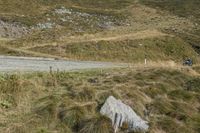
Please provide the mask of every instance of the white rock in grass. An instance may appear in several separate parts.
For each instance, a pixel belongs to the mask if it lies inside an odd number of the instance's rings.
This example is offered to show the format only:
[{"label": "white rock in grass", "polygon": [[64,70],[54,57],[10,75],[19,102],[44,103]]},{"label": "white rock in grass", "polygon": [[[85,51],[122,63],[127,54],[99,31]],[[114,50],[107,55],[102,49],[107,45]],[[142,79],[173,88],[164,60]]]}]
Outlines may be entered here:
[{"label": "white rock in grass", "polygon": [[110,118],[112,121],[112,122],[115,132],[116,133],[118,129],[119,128],[123,126],[123,122],[124,123],[128,124],[128,131],[139,131],[146,132],[148,130],[149,126],[147,121],[145,121],[133,111],[131,107],[121,102],[121,100],[118,100],[112,96],[110,96],[106,101],[104,105],[102,107],[100,111],[101,114],[106,116]]}]

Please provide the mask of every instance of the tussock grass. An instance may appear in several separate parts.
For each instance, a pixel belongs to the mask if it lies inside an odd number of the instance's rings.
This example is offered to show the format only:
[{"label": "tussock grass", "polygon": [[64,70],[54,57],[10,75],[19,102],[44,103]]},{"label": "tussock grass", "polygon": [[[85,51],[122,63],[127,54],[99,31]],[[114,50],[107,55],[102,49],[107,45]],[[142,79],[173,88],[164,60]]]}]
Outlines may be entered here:
[{"label": "tussock grass", "polygon": [[76,131],[78,130],[79,126],[80,123],[83,118],[84,120],[85,114],[85,112],[83,108],[79,106],[75,106],[69,109],[65,110],[64,110],[60,112],[59,113],[59,117],[61,120],[63,122],[67,125],[72,128]]},{"label": "tussock grass", "polygon": [[7,93],[11,94],[11,93],[13,94],[19,92],[21,92],[22,91],[21,82],[19,75],[7,75],[7,76],[1,79],[1,93]]},{"label": "tussock grass", "polygon": [[74,90],[70,92],[70,96],[72,99],[76,99],[81,102],[84,101],[91,101],[95,99],[95,91],[91,88],[92,89],[85,87],[80,90],[82,91]]},{"label": "tussock grass", "polygon": [[38,100],[35,106],[35,108],[33,108],[34,112],[35,112],[39,115],[49,117],[53,116],[54,118],[57,112],[57,109],[56,111],[58,104],[59,100],[60,102],[60,97],[56,95],[49,95],[51,96],[47,96],[42,98]]},{"label": "tussock grass", "polygon": [[[186,127],[188,126],[184,126],[177,122],[175,119],[167,117],[163,117],[159,118],[157,125],[159,123],[161,129],[169,133],[177,133],[182,132],[184,133],[191,132],[189,128]],[[169,126],[170,128],[167,127]]]},{"label": "tussock grass", "polygon": [[[112,95],[129,105],[143,118],[148,120],[151,124],[150,133],[159,130],[167,132],[179,131],[196,133],[199,129],[199,103],[200,101],[198,92],[195,87],[198,87],[198,81],[196,75],[188,74],[183,70],[167,68],[147,68],[143,69],[139,68],[131,70],[130,69],[103,70],[105,71],[95,70],[96,71],[77,72],[35,73],[32,74],[2,75],[0,85],[1,89],[0,94],[1,95],[0,102],[0,118],[5,121],[0,121],[0,131],[5,133],[12,132],[50,132],[54,131],[61,132],[84,133],[88,132],[103,133],[108,133],[113,132],[111,126],[110,120],[108,118],[99,115],[99,111],[108,96]],[[190,85],[196,89],[186,90],[189,81]],[[2,117],[4,113],[7,117]],[[120,132],[124,132],[122,128]],[[55,81],[55,83],[50,82]]]},{"label": "tussock grass", "polygon": [[114,131],[112,125],[112,123],[110,119],[104,116],[96,115],[98,116],[93,117],[82,122],[82,125],[81,125],[79,133],[113,133]]},{"label": "tussock grass", "polygon": [[192,93],[189,92],[184,90],[173,90],[175,91],[171,91],[169,94],[169,96],[173,99],[182,99],[184,101],[189,101],[193,99],[194,98]]},{"label": "tussock grass", "polygon": [[190,80],[185,84],[187,85],[185,85],[187,90],[199,92],[200,90],[200,78],[194,78]]}]

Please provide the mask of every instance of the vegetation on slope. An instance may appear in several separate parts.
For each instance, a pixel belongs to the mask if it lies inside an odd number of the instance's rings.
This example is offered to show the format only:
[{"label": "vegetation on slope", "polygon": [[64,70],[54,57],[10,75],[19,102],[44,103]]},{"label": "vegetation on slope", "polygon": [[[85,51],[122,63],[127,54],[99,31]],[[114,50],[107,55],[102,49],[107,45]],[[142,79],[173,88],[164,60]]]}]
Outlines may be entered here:
[{"label": "vegetation on slope", "polygon": [[[97,0],[80,0],[76,1],[72,0],[61,1],[61,0],[36,1],[24,0],[22,1],[0,0],[0,19],[8,23],[17,22],[23,24],[33,29],[30,33],[22,37],[8,41],[0,51],[1,54],[15,55],[50,56],[55,55],[61,58],[66,58],[84,60],[93,60],[131,62],[144,60],[145,52],[150,60],[167,60],[171,59],[175,61],[180,61],[185,58],[192,57],[196,63],[199,57],[196,52],[192,50],[191,45],[198,53],[199,49],[199,27],[195,25],[196,21],[188,17],[192,14],[198,19],[199,10],[198,9],[199,2],[195,1],[159,1],[149,0],[151,1],[141,0],[137,1],[133,0]],[[163,34],[163,32],[169,34],[166,36],[176,36],[174,37],[168,37],[156,36],[148,38],[131,39],[133,37],[126,38],[122,40],[109,40],[95,41],[95,37],[98,38],[98,35],[102,37],[122,36],[125,34],[134,34],[145,30],[157,30]],[[67,42],[72,38],[77,41],[81,35],[86,37],[93,36],[94,41],[90,42]],[[171,14],[165,10],[174,9]],[[147,46],[149,52],[146,53],[144,46]],[[48,25],[49,23],[51,28],[41,28]],[[151,35],[152,31],[147,34]],[[50,44],[44,46],[42,44]],[[143,46],[138,46],[143,43]],[[161,52],[156,51],[161,50]]]},{"label": "vegetation on slope", "polygon": [[[116,0],[111,0],[107,1],[103,0],[98,1],[84,0],[80,0],[76,1],[72,0],[68,0],[64,1],[60,0],[47,0],[49,1],[43,0],[38,0],[34,1],[30,0],[22,0],[24,1],[18,0],[13,1],[11,0],[0,0],[0,9],[1,19],[9,21],[13,21],[20,22],[28,26],[32,26],[40,22],[45,21],[47,17],[48,18],[54,19],[56,18],[54,13],[53,12],[56,8],[63,7],[76,10],[85,13],[108,15],[113,15],[117,14],[118,10],[123,8],[132,3],[131,0],[126,0],[124,1],[120,0],[117,2],[113,2]],[[120,4],[117,3],[119,2]]]},{"label": "vegetation on slope", "polygon": [[[0,20],[9,24],[13,23],[28,27],[32,32],[22,37],[9,40],[0,38],[0,54],[7,55],[34,56],[57,57],[84,60],[113,61],[120,62],[143,62],[146,55],[149,61],[172,60],[180,62],[184,59],[189,57],[193,59],[195,63],[199,63],[199,37],[200,33],[199,24],[199,4],[198,0],[156,0],[110,0],[21,0],[0,0]],[[194,66],[193,70],[185,68],[175,70],[168,68],[158,68],[109,70],[102,71],[74,72],[70,73],[66,72],[50,73],[16,74],[1,74],[0,79],[0,132],[11,133],[46,133],[51,132],[68,133],[72,132],[77,133],[113,133],[111,122],[108,118],[99,115],[100,108],[108,96],[113,95],[129,105],[143,118],[150,122],[150,132],[185,133],[198,133],[200,125],[200,87],[199,66]],[[145,34],[149,37],[134,37],[134,35],[143,30],[152,31]],[[159,31],[158,36],[150,37],[154,30]],[[42,28],[49,24],[56,24],[51,28]],[[60,9],[65,13],[55,13]],[[122,38],[127,34],[132,36]],[[81,36],[87,39],[80,40]],[[144,112],[149,112],[147,117]],[[91,40],[86,40],[92,36]],[[98,41],[98,37],[103,38]],[[195,52],[192,47],[197,51]]]},{"label": "vegetation on slope", "polygon": [[195,51],[186,43],[182,40],[178,38],[174,37],[162,37],[158,38],[133,40],[129,39],[120,41],[109,41],[89,42],[79,43],[65,44],[58,46],[54,46],[48,45],[43,47],[38,46],[29,50],[39,52],[50,53],[54,55],[70,58],[81,60],[95,60],[102,61],[135,62],[143,62],[146,56],[149,60],[153,61],[166,60],[172,60],[180,62],[185,59],[188,58],[192,58],[196,64],[197,63],[199,62],[199,58]]},{"label": "vegetation on slope", "polygon": [[199,21],[200,9],[199,10],[200,2],[200,1],[194,0],[183,0],[185,1],[177,0],[170,0],[172,1],[164,0],[140,0],[140,2],[141,2],[149,6],[149,5],[155,8],[157,7],[163,9],[161,10],[166,10],[172,13],[182,17],[186,17],[194,19],[198,21]]},{"label": "vegetation on slope", "polygon": [[[111,121],[105,117],[99,115],[99,111],[102,105],[108,96],[112,95],[129,105],[143,118],[150,122],[150,132],[164,132],[173,133],[186,132],[196,133],[199,131],[200,119],[199,111],[200,103],[199,86],[200,78],[189,72],[194,70],[181,69],[183,70],[167,68],[153,68],[139,69],[133,69],[99,70],[79,72],[38,73],[28,74],[1,75],[0,84],[0,116],[1,120],[0,125],[0,131],[5,133],[12,132],[18,132],[22,133],[29,132],[37,133],[48,132],[57,132],[62,133],[66,132],[83,133],[112,133],[113,131]],[[144,112],[150,112],[146,116]]]},{"label": "vegetation on slope", "polygon": [[187,18],[193,22],[195,23],[195,25],[199,28],[196,28],[191,31],[185,32],[187,33],[174,33],[173,31],[169,31],[174,34],[184,39],[186,42],[190,43],[197,52],[200,53],[200,43],[199,45],[200,37],[200,25],[200,8],[199,10],[200,5],[200,1],[196,0],[183,0],[185,1],[179,0],[169,0],[171,1],[165,0],[140,0],[141,3],[151,7],[153,8],[157,8],[162,10],[170,12],[172,14],[174,14],[183,18]]}]

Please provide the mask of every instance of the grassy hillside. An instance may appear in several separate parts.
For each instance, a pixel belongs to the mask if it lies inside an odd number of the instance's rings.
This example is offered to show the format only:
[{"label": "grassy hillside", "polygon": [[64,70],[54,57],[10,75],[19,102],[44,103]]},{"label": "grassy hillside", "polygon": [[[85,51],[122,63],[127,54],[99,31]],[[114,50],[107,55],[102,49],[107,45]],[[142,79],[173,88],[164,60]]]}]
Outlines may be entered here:
[{"label": "grassy hillside", "polygon": [[[199,133],[200,129],[200,69],[199,65],[200,41],[200,4],[198,0],[105,0],[0,0],[0,55],[33,56],[51,57],[56,59],[87,60],[118,62],[125,62],[135,65],[127,69],[104,70],[91,70],[79,72],[60,72],[17,74],[0,74],[0,132],[6,133],[113,133],[111,122],[109,119],[99,114],[100,108],[108,96],[112,95],[129,105],[144,119],[150,122],[150,128],[149,133]],[[190,68],[178,66],[174,63],[182,64],[182,61],[187,58],[193,58],[195,65]],[[148,62],[148,66],[144,68],[143,63],[146,55]],[[149,112],[148,116],[143,115],[145,111]],[[120,133],[125,132],[125,129],[121,129]]]},{"label": "grassy hillside", "polygon": [[0,0],[0,10],[1,18],[10,20],[11,21],[16,21],[21,22],[28,25],[29,26],[36,24],[38,23],[36,22],[44,21],[48,13],[51,18],[51,11],[55,9],[56,8],[63,6],[67,8],[72,8],[77,10],[81,10],[83,12],[89,12],[94,14],[96,13],[111,14],[131,4],[131,0],[126,0],[124,1],[120,0],[116,2],[116,0],[111,0],[107,1],[103,0],[98,1],[84,0],[76,0],[78,1],[70,0],[64,0],[66,1],[58,0],[38,0],[34,1],[28,0],[22,0],[24,1],[18,0],[13,1],[11,0]]},{"label": "grassy hillside", "polygon": [[161,10],[166,10],[172,13],[182,17],[186,17],[194,19],[197,21],[199,21],[200,20],[199,15],[200,15],[200,11],[199,7],[200,5],[200,1],[194,0],[183,0],[185,1],[177,0],[170,0],[172,1],[164,0],[139,0],[143,3],[149,6],[149,5],[155,8],[156,7],[163,9]]},{"label": "grassy hillside", "polygon": [[[199,18],[199,10],[198,8],[199,2],[195,1],[156,1],[152,0],[148,1],[144,0],[137,1],[133,0],[102,0],[98,1],[88,0],[68,0],[64,1],[58,0],[39,0],[35,1],[25,0],[22,1],[0,0],[0,20],[11,24],[15,22],[16,27],[25,26],[29,32],[21,37],[12,38],[5,43],[1,43],[2,45],[0,51],[1,54],[16,55],[26,55],[65,58],[84,60],[97,60],[123,62],[132,62],[144,60],[144,49],[148,48],[149,52],[147,53],[150,60],[173,60],[178,62],[187,57],[191,57],[196,61],[198,60],[199,44],[199,26],[195,24]],[[191,14],[196,18],[190,18]],[[167,37],[163,38],[164,33]],[[137,45],[144,44],[140,47]],[[159,32],[155,34],[155,30]],[[157,52],[157,50],[161,50],[161,52]],[[196,51],[192,50],[193,47]]]},{"label": "grassy hillside", "polygon": [[200,16],[200,8],[199,10],[200,5],[200,1],[196,0],[183,0],[185,1],[179,0],[169,0],[171,1],[165,0],[140,0],[140,2],[146,5],[151,7],[160,9],[161,10],[167,11],[172,14],[174,14],[181,17],[190,19],[192,21],[196,23],[197,27],[198,28],[194,29],[188,33],[181,33],[175,34],[181,37],[187,42],[189,42],[198,53],[200,53],[200,43],[199,45],[200,37]]},{"label": "grassy hillside", "polygon": [[[9,133],[25,133],[29,132],[34,133],[47,133],[51,132],[68,133],[72,132],[77,133],[113,133],[110,120],[105,117],[99,115],[99,111],[106,98],[110,95],[112,95],[129,105],[144,119],[148,120],[150,123],[150,133],[158,132],[177,133],[181,132],[186,133],[198,133],[200,125],[200,114],[199,110],[200,104],[199,86],[200,80],[193,70],[188,69],[157,68],[152,67],[148,68],[107,70],[99,70],[80,72],[73,72],[69,73],[65,72],[53,73],[13,74],[15,75],[1,75],[0,82],[0,119],[0,132]],[[148,116],[144,116],[144,110],[148,110],[151,114]]]},{"label": "grassy hillside", "polygon": [[50,45],[32,48],[28,50],[32,50],[31,51],[43,52],[47,54],[52,53],[50,54],[80,60],[93,60],[108,61],[133,62],[143,62],[145,58],[145,54],[147,56],[148,60],[154,61],[167,60],[174,60],[180,62],[184,59],[191,57],[197,64],[199,61],[198,55],[195,52],[190,46],[190,45],[184,43],[184,41],[180,39],[172,37],[160,37],[160,38],[133,40],[128,40],[130,39],[119,41],[107,41],[91,42],[79,43],[65,44],[58,46],[50,46]]}]

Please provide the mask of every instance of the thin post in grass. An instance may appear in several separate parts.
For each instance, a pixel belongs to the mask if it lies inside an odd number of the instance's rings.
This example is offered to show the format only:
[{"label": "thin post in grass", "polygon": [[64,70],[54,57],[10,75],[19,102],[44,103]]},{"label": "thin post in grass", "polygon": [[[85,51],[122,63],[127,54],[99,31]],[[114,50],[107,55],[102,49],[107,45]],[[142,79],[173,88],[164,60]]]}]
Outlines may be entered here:
[{"label": "thin post in grass", "polygon": [[147,51],[147,46],[146,45],[144,46],[145,50],[145,59],[144,64],[145,62],[145,68],[147,65],[147,53],[146,55]]},{"label": "thin post in grass", "polygon": [[147,55],[145,53],[145,59],[144,64],[145,62],[145,68],[147,65]]},{"label": "thin post in grass", "polygon": [[57,73],[58,75],[60,71],[58,67],[57,69]]},{"label": "thin post in grass", "polygon": [[103,70],[101,68],[100,70],[101,76],[103,74]]},{"label": "thin post in grass", "polygon": [[49,67],[50,71],[51,76],[53,73],[53,71],[52,66]]}]

